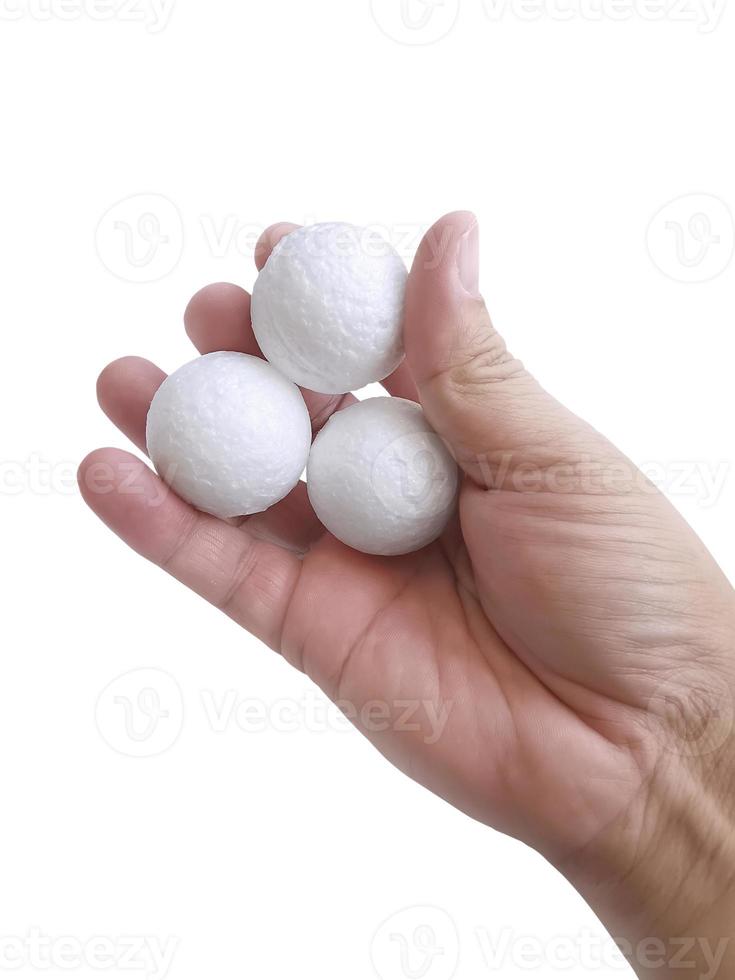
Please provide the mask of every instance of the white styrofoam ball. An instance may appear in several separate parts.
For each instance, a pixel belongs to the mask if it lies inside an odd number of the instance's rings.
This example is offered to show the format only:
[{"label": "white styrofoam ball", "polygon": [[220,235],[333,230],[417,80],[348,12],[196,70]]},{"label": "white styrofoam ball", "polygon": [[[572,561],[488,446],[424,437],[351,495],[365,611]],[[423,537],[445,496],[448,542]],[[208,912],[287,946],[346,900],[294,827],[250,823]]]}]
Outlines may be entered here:
[{"label": "white styrofoam ball", "polygon": [[280,240],[256,280],[253,291],[251,313],[255,336],[265,357],[295,383],[322,393],[344,393],[384,379],[397,368],[403,358],[402,324],[407,276],[405,264],[393,247],[374,231],[343,223],[321,223],[297,229]]},{"label": "white styrofoam ball", "polygon": [[201,510],[224,519],[261,512],[284,497],[297,484],[307,460],[311,442],[311,421],[300,390],[263,359],[241,353],[217,351],[193,360],[168,377],[155,394],[147,417],[147,450],[159,474],[177,494]]},{"label": "white styrofoam ball", "polygon": [[316,514],[329,531],[347,545],[369,554],[398,555],[417,550],[433,541],[440,535],[455,507],[458,483],[458,470],[454,460],[442,441],[429,425],[419,405],[406,399],[377,397],[358,402],[334,414],[314,441],[307,466],[307,490]]}]

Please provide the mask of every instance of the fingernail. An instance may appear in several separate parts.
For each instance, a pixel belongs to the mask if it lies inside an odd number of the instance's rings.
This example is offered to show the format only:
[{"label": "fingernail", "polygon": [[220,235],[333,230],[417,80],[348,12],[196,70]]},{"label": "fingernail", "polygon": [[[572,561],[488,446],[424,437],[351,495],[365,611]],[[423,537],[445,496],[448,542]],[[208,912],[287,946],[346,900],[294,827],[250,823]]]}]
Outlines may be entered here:
[{"label": "fingernail", "polygon": [[466,292],[473,297],[479,297],[479,226],[476,221],[463,235],[460,240],[457,252],[457,263],[460,281]]}]

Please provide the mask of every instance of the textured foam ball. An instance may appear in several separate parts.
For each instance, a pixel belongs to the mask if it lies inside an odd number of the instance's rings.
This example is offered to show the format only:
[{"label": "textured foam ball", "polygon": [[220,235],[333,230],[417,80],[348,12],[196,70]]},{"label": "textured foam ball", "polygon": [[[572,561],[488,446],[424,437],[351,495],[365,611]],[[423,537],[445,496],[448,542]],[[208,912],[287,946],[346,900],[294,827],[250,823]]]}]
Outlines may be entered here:
[{"label": "textured foam ball", "polygon": [[440,535],[455,507],[458,483],[457,466],[444,444],[429,425],[420,407],[413,402],[402,399],[377,397],[362,401],[334,414],[313,443],[307,469],[307,486],[309,497],[318,517],[331,533],[352,548],[375,555],[398,555],[414,551],[430,543]]},{"label": "textured foam ball", "polygon": [[405,264],[392,246],[374,231],[342,223],[326,223],[303,227],[285,236],[276,246],[254,284],[251,310],[254,333],[266,358],[295,383],[322,393],[344,393],[383,379],[396,369],[403,358],[402,324],[407,276]]},{"label": "textured foam ball", "polygon": [[166,379],[154,396],[147,419],[147,449],[159,474],[180,496],[201,510],[223,519],[261,512],[284,497],[297,483],[306,464],[311,441],[311,421],[302,396],[297,387],[262,359],[241,353],[217,352],[199,358],[185,365]]}]

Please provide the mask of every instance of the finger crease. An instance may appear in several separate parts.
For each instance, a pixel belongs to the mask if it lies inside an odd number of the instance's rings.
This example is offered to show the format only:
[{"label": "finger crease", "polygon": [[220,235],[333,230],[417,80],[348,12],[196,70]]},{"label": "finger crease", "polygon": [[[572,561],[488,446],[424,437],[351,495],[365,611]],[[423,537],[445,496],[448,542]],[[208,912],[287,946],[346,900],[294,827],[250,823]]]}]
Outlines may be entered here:
[{"label": "finger crease", "polygon": [[230,605],[234,603],[236,596],[248,580],[257,566],[258,546],[253,539],[243,542],[242,550],[228,587],[223,597],[217,604],[218,608],[227,613]]}]

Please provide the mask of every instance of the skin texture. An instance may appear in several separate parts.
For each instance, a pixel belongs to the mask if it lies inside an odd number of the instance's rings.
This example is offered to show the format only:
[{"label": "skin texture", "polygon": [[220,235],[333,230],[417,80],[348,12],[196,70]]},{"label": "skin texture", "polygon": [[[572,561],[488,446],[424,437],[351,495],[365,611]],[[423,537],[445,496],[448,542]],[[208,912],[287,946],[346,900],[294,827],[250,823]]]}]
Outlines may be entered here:
[{"label": "skin texture", "polygon": [[[303,484],[265,515],[227,524],[198,513],[167,490],[146,464],[122,450],[97,450],[80,467],[80,483],[86,503],[130,546],[216,605],[318,683],[390,761],[468,814],[537,848],[580,890],[617,938],[639,977],[735,977],[735,610],[733,589],[697,537],[675,510],[607,440],[546,393],[509,352],[493,327],[478,291],[478,229],[473,215],[461,211],[442,218],[425,236],[409,277],[405,329],[407,360],[384,385],[391,394],[418,400],[465,474],[458,516],[439,542],[413,555],[384,559],[358,554],[323,531],[310,508]],[[185,313],[186,330],[200,352],[228,349],[257,353],[249,318],[249,296],[236,286],[218,284],[198,292]],[[104,369],[98,387],[100,404],[117,426],[143,450],[146,409],[164,374],[146,360],[126,357]],[[305,394],[315,430],[352,397]],[[293,226],[280,224],[265,233],[256,253],[260,268],[277,240]]]}]

